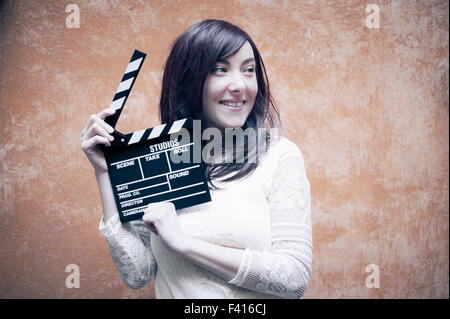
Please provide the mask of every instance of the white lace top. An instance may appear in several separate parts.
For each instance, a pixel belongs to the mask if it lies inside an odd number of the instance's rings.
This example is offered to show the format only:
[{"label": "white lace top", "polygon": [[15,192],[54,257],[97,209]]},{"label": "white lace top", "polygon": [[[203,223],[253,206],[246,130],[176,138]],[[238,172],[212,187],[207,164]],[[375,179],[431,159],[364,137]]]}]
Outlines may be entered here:
[{"label": "white lace top", "polygon": [[211,191],[212,201],[177,211],[181,228],[186,234],[214,244],[244,249],[242,261],[236,276],[228,282],[215,274],[191,262],[179,255],[169,252],[155,234],[151,233],[142,221],[137,221],[121,224],[118,216],[113,217],[106,224],[101,220],[99,229],[105,236],[109,251],[121,277],[128,286],[135,289],[143,287],[154,277],[156,298],[278,298],[301,298],[305,292],[311,274],[312,254],[312,236],[310,211],[311,203],[310,185],[305,170],[301,151],[295,144],[285,137],[281,137],[277,142],[273,142],[269,150],[262,158],[256,170],[247,178],[225,183],[214,182],[223,189]]}]

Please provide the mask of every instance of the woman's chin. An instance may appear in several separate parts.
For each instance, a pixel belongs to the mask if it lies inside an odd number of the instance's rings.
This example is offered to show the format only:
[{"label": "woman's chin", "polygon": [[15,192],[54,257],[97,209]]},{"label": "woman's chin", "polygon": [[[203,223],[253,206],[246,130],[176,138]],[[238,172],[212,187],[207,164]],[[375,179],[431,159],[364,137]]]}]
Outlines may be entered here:
[{"label": "woman's chin", "polygon": [[245,124],[243,123],[226,123],[228,124],[224,126],[225,128],[236,129],[240,128]]},{"label": "woman's chin", "polygon": [[244,126],[245,122],[246,121],[240,120],[232,120],[229,119],[225,120],[221,120],[211,121],[207,121],[208,128],[209,127],[215,127],[221,129],[229,128],[232,129],[242,128]]},{"label": "woman's chin", "polygon": [[236,119],[230,118],[228,118],[221,121],[223,125],[222,126],[226,128],[241,128],[245,123],[245,119],[239,118],[234,118]]}]

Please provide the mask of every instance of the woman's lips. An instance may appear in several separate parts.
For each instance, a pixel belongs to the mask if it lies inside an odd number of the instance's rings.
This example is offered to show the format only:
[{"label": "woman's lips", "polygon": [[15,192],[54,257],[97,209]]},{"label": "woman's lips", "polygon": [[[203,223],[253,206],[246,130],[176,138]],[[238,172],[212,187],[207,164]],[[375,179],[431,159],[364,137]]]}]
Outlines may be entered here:
[{"label": "woman's lips", "polygon": [[246,101],[235,102],[227,101],[220,101],[219,104],[220,104],[224,107],[232,111],[238,111],[242,110],[246,102]]}]

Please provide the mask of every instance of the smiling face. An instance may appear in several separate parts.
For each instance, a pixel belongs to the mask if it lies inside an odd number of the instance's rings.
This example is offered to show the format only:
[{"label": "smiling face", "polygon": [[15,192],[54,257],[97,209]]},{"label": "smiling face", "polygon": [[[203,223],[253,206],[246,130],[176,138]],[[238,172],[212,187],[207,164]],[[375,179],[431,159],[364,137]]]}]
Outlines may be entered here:
[{"label": "smiling face", "polygon": [[209,126],[221,128],[229,127],[234,128],[242,127],[253,108],[258,89],[257,79],[255,73],[256,69],[253,51],[248,40],[236,53],[221,61],[216,62],[214,70],[208,74],[205,83],[203,94],[203,112]]}]

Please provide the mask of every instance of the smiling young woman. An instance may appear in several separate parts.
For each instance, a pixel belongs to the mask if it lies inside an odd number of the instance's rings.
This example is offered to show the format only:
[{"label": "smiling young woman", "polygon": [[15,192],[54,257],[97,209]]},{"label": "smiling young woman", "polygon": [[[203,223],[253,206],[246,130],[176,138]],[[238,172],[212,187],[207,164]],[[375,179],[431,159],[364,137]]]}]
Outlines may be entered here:
[{"label": "smiling young woman", "polygon": [[[165,66],[160,103],[161,122],[165,123],[188,117],[201,120],[201,129],[216,128],[222,131],[229,129],[253,129],[264,145],[255,162],[207,163],[206,170],[212,201],[176,211],[172,203],[155,203],[148,205],[142,220],[121,224],[118,215],[103,155],[97,146],[110,143],[112,129],[102,120],[113,112],[107,109],[91,117],[82,132],[82,147],[94,168],[103,205],[103,217],[100,223],[100,230],[105,236],[112,259],[125,283],[135,289],[142,287],[155,277],[156,298],[303,298],[311,275],[312,252],[311,205],[310,187],[300,149],[288,138],[272,136],[266,131],[260,134],[259,129],[280,126],[278,111],[270,94],[269,84],[262,59],[252,39],[239,27],[222,20],[204,20],[192,26],[175,40]],[[248,148],[260,146],[259,142]],[[236,152],[225,148],[224,152]]]},{"label": "smiling young woman", "polygon": [[[162,89],[159,109],[161,121],[165,123],[188,117],[202,120],[202,132],[211,127],[216,127],[223,132],[224,128],[241,128],[245,130],[249,129],[254,130],[256,143],[245,149],[245,153],[242,157],[247,159],[248,155],[254,153],[263,154],[270,144],[270,133],[262,135],[258,133],[258,128],[266,128],[268,132],[273,127],[282,128],[278,110],[270,93],[269,84],[264,64],[256,45],[248,34],[240,28],[225,21],[217,20],[205,20],[193,25],[175,40],[165,66],[162,84]],[[215,180],[223,177],[227,181],[238,180],[250,175],[258,165],[258,155],[255,161],[248,161],[223,164],[219,163],[205,163],[207,179],[212,188],[216,188]],[[227,100],[235,101],[244,98],[248,99],[243,108],[231,109],[225,109],[220,102]],[[225,139],[225,134],[222,134],[222,154],[227,153]],[[241,157],[234,152],[231,157],[236,158]],[[202,140],[203,147],[207,144],[207,140]]]},{"label": "smiling young woman", "polygon": [[258,85],[255,73],[255,63],[252,46],[246,41],[241,48],[234,54],[226,59],[218,61],[212,72],[207,76],[203,93],[203,112],[207,121],[207,127],[213,126],[220,128],[241,128],[245,123],[253,108],[258,90]]}]

